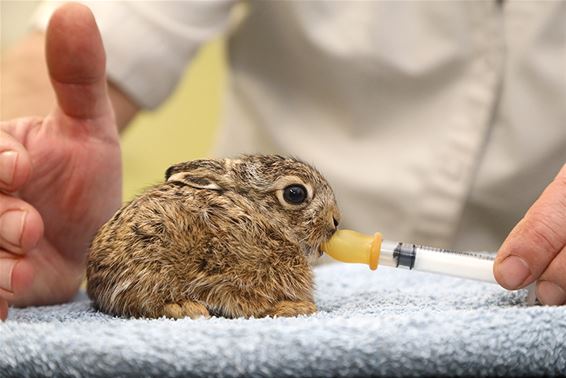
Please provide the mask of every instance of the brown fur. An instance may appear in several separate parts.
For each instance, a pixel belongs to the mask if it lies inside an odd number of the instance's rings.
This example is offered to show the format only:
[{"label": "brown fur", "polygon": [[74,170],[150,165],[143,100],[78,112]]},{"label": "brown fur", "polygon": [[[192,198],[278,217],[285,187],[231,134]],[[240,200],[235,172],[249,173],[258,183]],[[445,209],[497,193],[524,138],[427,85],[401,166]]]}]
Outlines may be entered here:
[{"label": "brown fur", "polygon": [[[270,155],[247,155],[238,159],[198,160],[179,164],[167,169],[166,182],[153,187],[123,207],[98,232],[91,245],[87,269],[88,293],[97,308],[110,314],[154,318],[164,316],[175,318],[217,315],[232,317],[293,316],[316,312],[313,300],[313,278],[309,262],[319,257],[319,246],[334,233],[339,216],[333,192],[324,178],[312,167],[294,159]],[[282,188],[295,182],[312,189],[310,199],[302,205],[290,205],[281,198]]]}]

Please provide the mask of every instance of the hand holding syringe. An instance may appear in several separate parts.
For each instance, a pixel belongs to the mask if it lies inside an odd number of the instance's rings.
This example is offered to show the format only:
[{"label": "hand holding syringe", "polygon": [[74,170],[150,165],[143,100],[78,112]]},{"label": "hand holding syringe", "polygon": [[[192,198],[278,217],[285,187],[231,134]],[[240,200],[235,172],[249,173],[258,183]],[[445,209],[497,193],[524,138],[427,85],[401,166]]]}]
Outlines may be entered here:
[{"label": "hand holding syringe", "polygon": [[335,259],[343,262],[368,264],[373,271],[380,265],[395,267],[400,267],[428,272],[437,273],[489,282],[496,283],[493,273],[494,254],[475,252],[459,252],[411,244],[383,240],[379,232],[372,236],[348,230],[339,230],[322,248],[327,254]]},{"label": "hand holding syringe", "polygon": [[566,305],[566,299],[566,225],[566,163],[557,175],[521,220],[510,233],[499,249],[496,260],[482,254],[453,252],[418,246],[407,248],[407,244],[382,241],[381,235],[368,236],[351,231],[338,231],[322,249],[339,261],[369,264],[375,270],[378,264],[394,266],[406,266],[413,269],[447,274],[459,277],[470,278],[495,283],[493,272],[494,267],[501,286],[509,290],[514,290],[529,287],[528,303],[534,303],[537,296],[541,303],[548,305]]}]

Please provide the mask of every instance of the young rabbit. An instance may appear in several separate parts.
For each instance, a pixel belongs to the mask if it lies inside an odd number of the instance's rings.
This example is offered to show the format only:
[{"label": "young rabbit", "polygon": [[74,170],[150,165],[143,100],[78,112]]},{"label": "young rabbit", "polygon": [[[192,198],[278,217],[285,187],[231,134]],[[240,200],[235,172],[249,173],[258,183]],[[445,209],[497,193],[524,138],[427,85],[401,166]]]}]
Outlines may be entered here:
[{"label": "young rabbit", "polygon": [[123,207],[98,232],[91,245],[87,266],[88,293],[97,309],[115,315],[155,318],[163,316],[175,318],[217,315],[229,317],[293,316],[314,313],[316,309],[313,299],[313,278],[309,263],[322,255],[320,247],[335,231],[340,218],[333,191],[321,174],[312,167],[295,159],[269,155],[247,155],[236,159],[190,161],[172,166],[166,171],[166,182],[153,187]]}]

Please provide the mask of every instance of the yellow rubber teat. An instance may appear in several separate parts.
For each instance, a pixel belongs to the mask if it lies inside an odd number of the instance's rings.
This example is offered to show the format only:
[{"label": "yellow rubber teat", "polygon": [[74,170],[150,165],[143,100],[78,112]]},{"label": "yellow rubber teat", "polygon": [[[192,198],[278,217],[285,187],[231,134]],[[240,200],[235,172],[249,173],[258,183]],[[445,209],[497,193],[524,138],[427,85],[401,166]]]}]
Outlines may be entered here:
[{"label": "yellow rubber teat", "polygon": [[381,248],[382,237],[379,232],[372,236],[349,230],[338,230],[322,247],[323,251],[336,260],[348,263],[359,263],[368,264],[371,270],[377,269]]}]

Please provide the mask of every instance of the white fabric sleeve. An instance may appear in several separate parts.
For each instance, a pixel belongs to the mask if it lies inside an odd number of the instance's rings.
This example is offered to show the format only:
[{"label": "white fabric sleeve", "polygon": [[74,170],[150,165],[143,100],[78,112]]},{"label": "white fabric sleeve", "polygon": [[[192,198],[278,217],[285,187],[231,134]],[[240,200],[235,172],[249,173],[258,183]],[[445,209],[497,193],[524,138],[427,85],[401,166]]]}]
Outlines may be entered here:
[{"label": "white fabric sleeve", "polygon": [[[144,1],[102,1],[90,0],[80,2],[88,6],[94,14],[101,33],[106,52],[108,78],[143,108],[155,108],[170,95],[179,81],[187,64],[202,44],[225,31],[228,27],[230,10],[236,0]],[[64,1],[45,1],[39,5],[32,22],[35,27],[45,30],[51,15]]]}]

